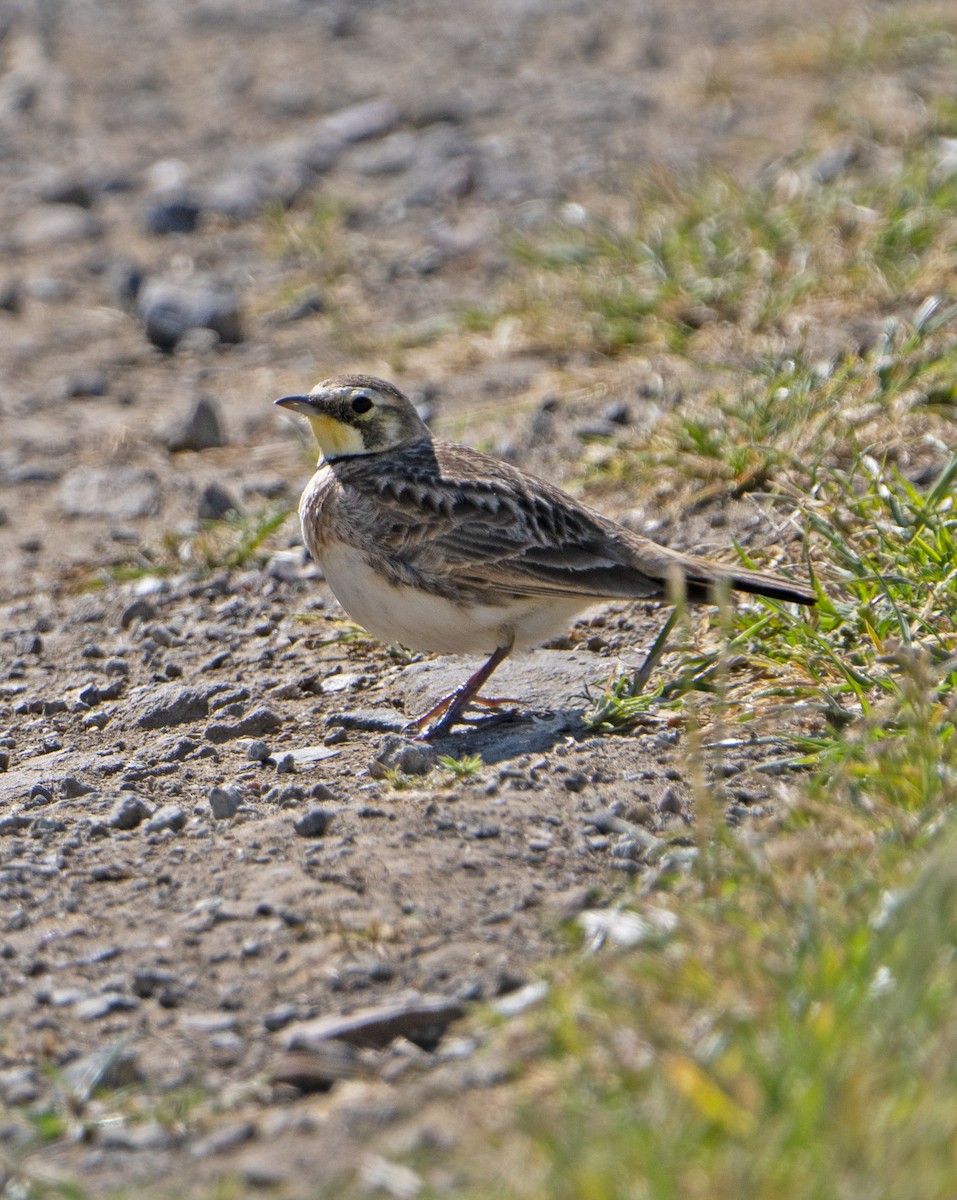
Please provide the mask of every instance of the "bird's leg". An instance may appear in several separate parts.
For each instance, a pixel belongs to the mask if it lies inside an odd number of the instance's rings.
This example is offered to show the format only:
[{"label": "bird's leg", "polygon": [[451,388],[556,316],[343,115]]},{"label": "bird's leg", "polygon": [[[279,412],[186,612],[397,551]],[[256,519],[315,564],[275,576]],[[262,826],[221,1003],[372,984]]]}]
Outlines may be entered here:
[{"label": "bird's leg", "polygon": [[511,649],[510,645],[499,647],[491,654],[487,661],[454,692],[444,698],[428,712],[411,724],[410,728],[417,730],[423,739],[428,740],[445,735],[461,717],[466,709],[476,697],[478,692],[495,670],[508,655]]}]

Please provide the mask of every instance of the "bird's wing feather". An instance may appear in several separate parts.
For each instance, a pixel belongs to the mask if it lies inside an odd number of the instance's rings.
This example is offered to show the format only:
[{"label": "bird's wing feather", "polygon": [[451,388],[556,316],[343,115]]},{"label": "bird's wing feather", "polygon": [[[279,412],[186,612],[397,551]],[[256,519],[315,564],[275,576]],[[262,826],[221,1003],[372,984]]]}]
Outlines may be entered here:
[{"label": "bird's wing feather", "polygon": [[[774,576],[728,568],[668,549],[632,533],[543,480],[530,476],[495,458],[464,447],[440,442],[420,442],[392,455],[380,468],[368,458],[350,460],[340,478],[352,520],[367,528],[369,541],[389,554],[400,570],[431,584],[507,594],[622,599],[661,597],[667,593],[670,574],[676,570],[684,577],[690,599],[706,599],[712,585],[720,578],[741,589],[796,598],[806,590]],[[363,471],[362,488],[349,489],[350,474]]]}]

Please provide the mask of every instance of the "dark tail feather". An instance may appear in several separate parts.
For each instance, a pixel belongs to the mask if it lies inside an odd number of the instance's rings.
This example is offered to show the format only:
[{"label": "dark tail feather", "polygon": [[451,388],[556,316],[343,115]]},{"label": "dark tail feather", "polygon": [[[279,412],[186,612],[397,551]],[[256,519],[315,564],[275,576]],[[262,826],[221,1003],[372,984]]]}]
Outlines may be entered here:
[{"label": "dark tail feather", "polygon": [[710,570],[696,578],[693,570],[685,572],[687,599],[693,602],[713,602],[717,583],[721,579],[725,578],[732,589],[783,601],[788,601],[809,606],[816,605],[817,597],[813,589],[806,585],[764,572],[742,570],[738,571],[729,570],[726,575],[714,564],[709,564]]}]

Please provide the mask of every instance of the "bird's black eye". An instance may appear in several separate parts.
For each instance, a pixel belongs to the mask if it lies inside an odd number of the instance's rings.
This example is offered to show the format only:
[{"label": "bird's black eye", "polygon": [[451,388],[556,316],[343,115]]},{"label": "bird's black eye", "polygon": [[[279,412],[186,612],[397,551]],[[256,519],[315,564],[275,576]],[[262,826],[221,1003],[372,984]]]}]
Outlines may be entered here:
[{"label": "bird's black eye", "polygon": [[369,412],[373,406],[372,400],[367,395],[359,395],[352,400],[352,408],[353,412],[360,415]]}]

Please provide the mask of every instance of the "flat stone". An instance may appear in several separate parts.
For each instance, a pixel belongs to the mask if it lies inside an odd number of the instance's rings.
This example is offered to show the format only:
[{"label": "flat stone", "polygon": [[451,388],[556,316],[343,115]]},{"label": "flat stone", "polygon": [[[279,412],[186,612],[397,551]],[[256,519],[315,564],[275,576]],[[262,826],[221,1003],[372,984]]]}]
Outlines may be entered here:
[{"label": "flat stone", "polygon": [[208,696],[203,692],[183,686],[163,685],[135,688],[129,698],[129,709],[134,713],[133,722],[141,728],[148,729],[166,728],[203,719],[209,714]]},{"label": "flat stone", "polygon": [[268,708],[261,708],[255,710],[231,725],[218,723],[207,726],[206,738],[213,743],[221,743],[240,737],[260,737],[274,732],[281,728],[282,722],[278,715]]},{"label": "flat stone", "polygon": [[549,988],[548,981],[540,980],[525,985],[495,1001],[492,1007],[500,1015],[507,1017],[514,1017],[543,1002],[548,994]]},{"label": "flat stone", "polygon": [[[582,710],[586,703],[582,697],[583,689],[614,674],[616,662],[584,651],[539,650],[518,653],[505,660],[483,690],[486,695],[514,697],[518,709]],[[390,695],[403,702],[404,710],[412,714],[426,711],[440,699],[454,691],[481,665],[482,659],[444,656],[409,665],[390,681]],[[477,708],[474,712],[479,715],[484,710]]]},{"label": "flat stone", "polygon": [[67,517],[104,517],[113,520],[130,520],[157,515],[161,509],[162,495],[160,482],[155,473],[149,470],[131,467],[90,467],[80,466],[69,471],[60,482],[59,497],[61,509]]},{"label": "flat stone", "polygon": [[649,941],[656,942],[666,941],[677,929],[678,917],[671,910],[655,907],[647,907],[641,912],[622,909],[589,909],[579,914],[577,922],[584,932],[591,947],[595,949],[607,943],[617,947],[630,948]]},{"label": "flat stone", "polygon": [[148,1121],[144,1123],[125,1126],[105,1122],[97,1134],[97,1145],[104,1151],[117,1150],[132,1152],[155,1151],[168,1148],[174,1142],[174,1134],[157,1121]]},{"label": "flat stone", "polygon": [[286,1051],[277,1062],[272,1073],[272,1082],[276,1084],[287,1084],[304,1092],[327,1091],[336,1083],[343,1079],[355,1077],[363,1072],[364,1066],[360,1053],[355,1047],[341,1040],[331,1040],[319,1044],[312,1050]]},{"label": "flat stone", "polygon": [[254,1139],[257,1132],[256,1125],[251,1121],[243,1121],[214,1131],[194,1143],[191,1148],[191,1155],[196,1158],[203,1158],[226,1153]]},{"label": "flat stone", "polygon": [[200,1012],[196,1013],[185,1014],[180,1018],[178,1023],[181,1030],[186,1033],[209,1037],[226,1032],[238,1032],[239,1024],[237,1017],[233,1014],[216,1012]]},{"label": "flat stone", "polygon": [[398,1037],[404,1037],[428,1049],[436,1045],[448,1025],[465,1014],[463,1003],[448,997],[413,994],[382,1005],[360,1009],[347,1015],[333,1014],[295,1025],[290,1031],[286,1043],[287,1049],[312,1051],[328,1040],[339,1040],[360,1048],[382,1049]]},{"label": "flat stone", "polygon": [[26,249],[50,248],[99,238],[103,235],[105,227],[103,222],[97,215],[71,204],[54,204],[33,210],[22,219],[16,230],[17,241]]},{"label": "flat stone", "polygon": [[297,770],[314,766],[319,762],[339,755],[341,751],[336,748],[325,746],[308,746],[287,751],[286,755],[292,759]]},{"label": "flat stone", "polygon": [[391,132],[399,122],[401,115],[397,106],[391,99],[383,98],[353,104],[324,118],[319,122],[315,135],[317,141],[323,138],[344,143],[359,142]]},{"label": "flat stone", "polygon": [[77,1002],[74,1007],[74,1013],[80,1020],[97,1020],[116,1012],[136,1010],[140,1003],[136,997],[114,992],[105,992],[94,996],[91,996]]}]

